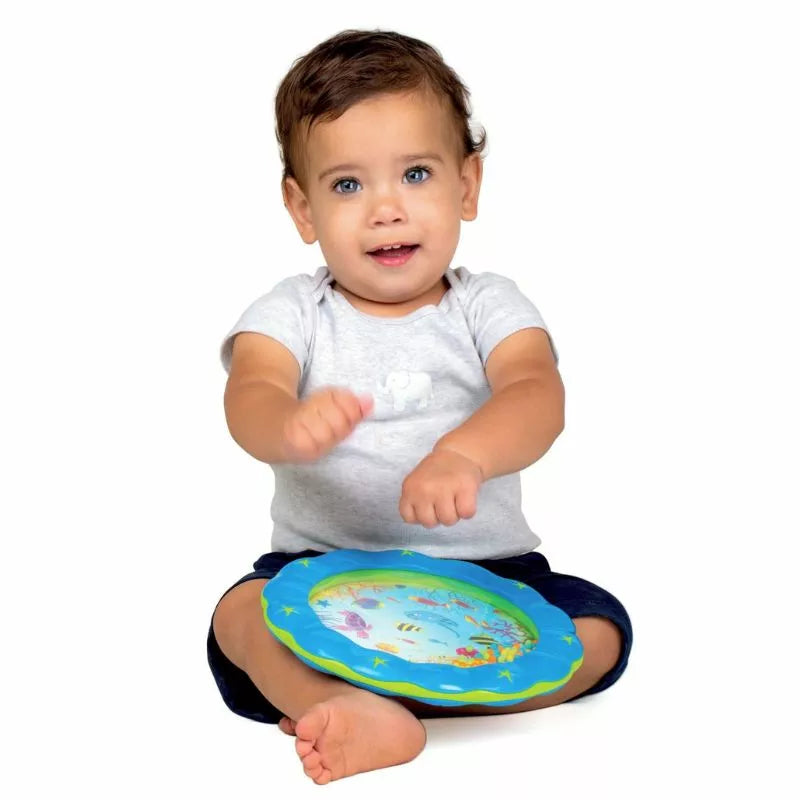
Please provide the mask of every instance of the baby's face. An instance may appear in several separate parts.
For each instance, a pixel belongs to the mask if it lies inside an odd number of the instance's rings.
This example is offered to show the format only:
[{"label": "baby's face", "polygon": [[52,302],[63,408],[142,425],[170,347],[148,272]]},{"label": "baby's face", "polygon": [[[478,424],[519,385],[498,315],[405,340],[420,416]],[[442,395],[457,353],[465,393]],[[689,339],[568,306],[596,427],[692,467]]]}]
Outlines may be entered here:
[{"label": "baby's face", "polygon": [[[357,103],[335,121],[315,124],[306,144],[306,195],[292,178],[287,180],[285,201],[305,243],[319,242],[327,265],[337,283],[363,299],[379,303],[402,303],[415,299],[439,284],[451,262],[460,236],[460,221],[475,219],[482,172],[480,158],[475,154],[462,163],[453,122],[435,98],[424,93],[379,95]],[[419,245],[409,260],[399,266],[385,266],[367,253],[381,246],[396,243],[411,243]]]}]

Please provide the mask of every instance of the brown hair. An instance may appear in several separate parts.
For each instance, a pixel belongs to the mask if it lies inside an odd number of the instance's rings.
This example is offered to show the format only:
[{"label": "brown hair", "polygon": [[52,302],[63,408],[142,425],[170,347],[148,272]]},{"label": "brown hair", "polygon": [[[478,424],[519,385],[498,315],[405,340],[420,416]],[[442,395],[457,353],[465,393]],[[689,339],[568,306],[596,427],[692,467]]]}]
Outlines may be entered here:
[{"label": "brown hair", "polygon": [[327,122],[337,119],[356,103],[376,94],[427,89],[449,107],[454,124],[455,137],[461,144],[461,159],[473,153],[483,153],[487,137],[482,126],[479,140],[473,140],[469,122],[471,111],[469,104],[470,93],[459,77],[443,60],[439,51],[421,40],[390,31],[376,31],[345,30],[326,40],[295,61],[279,86],[275,97],[276,131],[283,168],[282,184],[291,176],[306,191],[303,166],[303,144],[316,120]]}]

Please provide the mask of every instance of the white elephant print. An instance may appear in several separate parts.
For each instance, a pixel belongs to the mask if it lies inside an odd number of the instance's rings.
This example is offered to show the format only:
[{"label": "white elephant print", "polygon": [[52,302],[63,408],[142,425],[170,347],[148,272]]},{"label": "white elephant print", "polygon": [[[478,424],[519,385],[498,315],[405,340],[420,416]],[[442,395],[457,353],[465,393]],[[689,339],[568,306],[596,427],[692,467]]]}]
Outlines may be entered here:
[{"label": "white elephant print", "polygon": [[433,396],[431,376],[424,372],[413,372],[405,370],[398,370],[390,373],[387,377],[384,385],[379,384],[381,391],[391,394],[393,399],[393,411],[398,412],[403,412],[408,404],[416,403],[416,410],[425,409]]}]

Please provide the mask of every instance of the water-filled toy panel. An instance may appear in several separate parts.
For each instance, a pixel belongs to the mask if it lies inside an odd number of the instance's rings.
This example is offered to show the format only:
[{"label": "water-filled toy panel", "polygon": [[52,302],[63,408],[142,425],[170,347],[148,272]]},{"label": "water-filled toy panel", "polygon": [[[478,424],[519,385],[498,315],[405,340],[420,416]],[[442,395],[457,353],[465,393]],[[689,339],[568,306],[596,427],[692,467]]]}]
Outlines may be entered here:
[{"label": "water-filled toy panel", "polygon": [[532,621],[518,612],[508,601],[489,591],[461,581],[425,573],[387,569],[368,572],[363,570],[340,574],[313,587],[309,599],[311,607],[326,627],[343,633],[356,645],[369,649],[391,653],[408,662],[446,664],[466,668],[501,662],[509,662],[533,649],[538,641],[538,634]]},{"label": "water-filled toy panel", "polygon": [[262,593],[263,616],[270,631],[308,665],[379,693],[412,697],[428,704],[451,705],[474,703],[497,705],[518,703],[529,697],[554,691],[565,684],[582,663],[583,651],[570,618],[523,582],[504,579],[470,562],[432,558],[411,550],[364,551],[339,549],[314,558],[304,558],[291,562],[266,584]]}]

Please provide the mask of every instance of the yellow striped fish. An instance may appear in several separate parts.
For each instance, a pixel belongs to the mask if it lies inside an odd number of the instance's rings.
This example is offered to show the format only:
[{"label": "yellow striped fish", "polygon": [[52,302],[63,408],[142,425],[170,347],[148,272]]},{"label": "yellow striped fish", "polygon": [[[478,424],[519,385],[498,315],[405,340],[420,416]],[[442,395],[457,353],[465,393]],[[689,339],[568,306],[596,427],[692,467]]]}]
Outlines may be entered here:
[{"label": "yellow striped fish", "polygon": [[468,637],[473,641],[480,644],[487,645],[496,643],[497,640],[490,636],[484,635],[475,635]]},{"label": "yellow striped fish", "polygon": [[418,632],[423,631],[421,627],[408,623],[401,622],[396,625],[396,629],[402,631],[409,631]]}]

